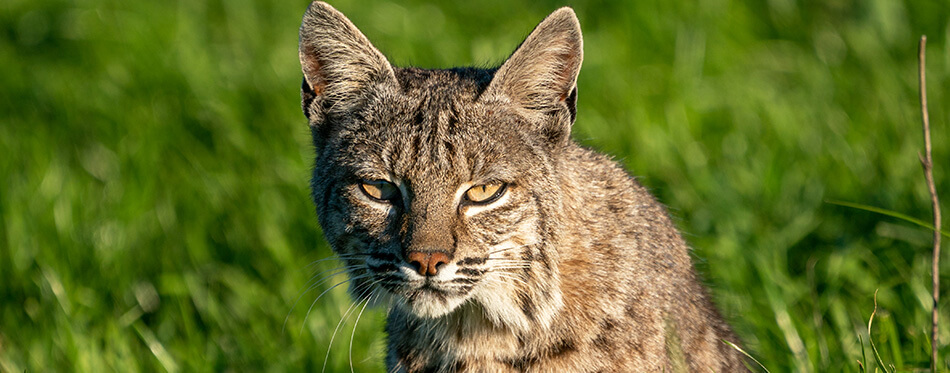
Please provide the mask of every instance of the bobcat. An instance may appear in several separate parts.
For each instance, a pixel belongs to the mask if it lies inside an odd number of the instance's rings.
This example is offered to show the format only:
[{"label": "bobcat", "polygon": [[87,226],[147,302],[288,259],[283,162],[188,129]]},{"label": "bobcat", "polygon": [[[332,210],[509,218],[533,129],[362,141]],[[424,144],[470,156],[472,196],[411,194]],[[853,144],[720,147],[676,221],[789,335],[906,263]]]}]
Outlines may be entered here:
[{"label": "bobcat", "polygon": [[746,371],[741,354],[723,341],[738,343],[735,336],[717,312],[693,270],[689,249],[663,208],[639,183],[608,157],[579,146],[569,137],[576,111],[576,81],[583,57],[580,25],[572,9],[560,8],[544,19],[498,69],[458,68],[439,70],[394,67],[342,13],[318,0],[307,9],[300,29],[299,54],[303,73],[302,102],[317,153],[311,188],[323,233],[350,273],[350,292],[359,302],[382,296],[389,299],[386,366],[396,372],[541,372]]}]

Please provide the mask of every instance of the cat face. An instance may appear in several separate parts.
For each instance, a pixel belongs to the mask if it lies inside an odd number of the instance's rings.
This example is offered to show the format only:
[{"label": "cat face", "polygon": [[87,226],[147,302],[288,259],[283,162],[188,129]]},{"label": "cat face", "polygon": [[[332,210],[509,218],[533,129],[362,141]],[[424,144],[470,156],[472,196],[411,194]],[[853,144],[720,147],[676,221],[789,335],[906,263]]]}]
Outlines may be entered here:
[{"label": "cat face", "polygon": [[541,24],[498,70],[461,69],[435,70],[393,68],[347,19],[327,5],[315,2],[308,11],[301,29],[301,62],[304,70],[303,101],[318,152],[312,183],[313,196],[325,235],[350,271],[352,294],[359,299],[382,295],[392,298],[396,306],[419,317],[433,318],[448,314],[468,302],[481,306],[490,316],[503,322],[511,314],[533,314],[528,304],[534,292],[548,292],[556,274],[551,228],[557,224],[558,186],[556,175],[556,153],[567,140],[574,113],[575,81],[581,58],[579,29],[572,13],[556,12]]},{"label": "cat face", "polygon": [[[541,144],[533,144],[519,128],[524,125],[519,120],[472,100],[475,96],[447,92],[437,89],[420,89],[404,92],[380,93],[356,113],[343,131],[332,133],[319,159],[314,178],[324,198],[320,199],[322,225],[341,225],[344,229],[327,231],[328,238],[342,258],[348,258],[354,293],[378,291],[396,296],[397,302],[420,316],[434,317],[448,313],[472,297],[481,287],[501,284],[515,286],[524,267],[531,264],[524,258],[540,240],[539,213],[536,188],[538,171],[531,165],[547,164]],[[425,75],[424,86],[454,84],[456,88],[463,86],[453,74],[439,72]],[[445,254],[444,262],[432,263],[434,270],[421,261],[412,262],[409,257],[412,252]]]}]

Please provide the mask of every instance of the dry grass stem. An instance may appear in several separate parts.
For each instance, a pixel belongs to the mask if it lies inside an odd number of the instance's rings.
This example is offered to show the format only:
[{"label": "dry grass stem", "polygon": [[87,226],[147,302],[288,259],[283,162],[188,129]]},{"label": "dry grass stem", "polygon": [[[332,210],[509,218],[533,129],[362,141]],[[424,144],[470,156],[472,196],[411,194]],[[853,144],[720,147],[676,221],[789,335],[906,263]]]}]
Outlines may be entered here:
[{"label": "dry grass stem", "polygon": [[931,198],[933,213],[934,230],[933,234],[932,281],[933,304],[932,311],[931,356],[931,371],[936,372],[938,343],[937,342],[939,321],[938,316],[939,286],[939,272],[941,215],[939,205],[939,201],[933,177],[932,151],[929,118],[927,106],[925,60],[926,36],[922,36],[920,40],[918,62],[919,60],[919,84],[925,151],[924,155],[918,154],[924,173]]}]

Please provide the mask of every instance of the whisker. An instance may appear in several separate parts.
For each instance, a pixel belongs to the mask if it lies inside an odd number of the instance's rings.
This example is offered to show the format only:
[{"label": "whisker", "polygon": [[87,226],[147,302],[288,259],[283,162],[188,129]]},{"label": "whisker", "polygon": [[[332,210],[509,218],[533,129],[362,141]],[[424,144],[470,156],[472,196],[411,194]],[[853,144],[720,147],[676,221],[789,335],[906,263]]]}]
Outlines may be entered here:
[{"label": "whisker", "polygon": [[332,348],[332,344],[335,338],[335,336],[344,322],[355,309],[356,306],[363,302],[363,296],[369,292],[373,290],[372,286],[379,282],[381,280],[377,280],[369,285],[366,290],[365,290],[357,297],[358,301],[356,302],[352,302],[350,306],[341,318],[332,335],[328,345],[328,348],[323,366],[322,372],[324,372],[329,358],[330,351]]},{"label": "whisker", "polygon": [[499,260],[497,261],[492,261],[493,266],[494,265],[496,264],[501,265],[513,264],[524,265],[529,265],[534,263],[533,261],[517,260]]},{"label": "whisker", "polygon": [[511,259],[506,259],[498,258],[497,260],[493,260],[492,263],[493,264],[497,263],[502,264],[531,264],[535,262],[529,260]]},{"label": "whisker", "polygon": [[330,351],[332,348],[332,344],[336,334],[343,322],[344,322],[359,303],[353,301],[338,323],[333,333],[329,342],[328,347],[323,366],[321,372],[325,372],[326,367],[329,357]]},{"label": "whisker", "polygon": [[537,241],[533,242],[520,245],[503,248],[491,251],[485,255],[486,259],[493,259],[489,257],[491,256],[491,255],[507,251],[519,249],[526,247],[535,245],[539,243],[540,243],[540,241]]},{"label": "whisker", "polygon": [[307,288],[301,292],[288,312],[283,323],[281,330],[281,334],[283,334],[290,316],[298,303],[306,293],[312,290],[321,284],[338,275],[346,272],[346,269],[340,269],[337,266],[338,271],[325,277],[320,281],[314,284],[310,285],[313,280],[307,283]]},{"label": "whisker", "polygon": [[485,258],[485,260],[500,261],[504,261],[508,260],[513,261],[532,261],[529,259],[518,258],[502,257],[491,257],[489,258]]},{"label": "whisker", "polygon": [[327,261],[336,260],[342,261],[343,260],[351,260],[363,258],[369,256],[369,254],[345,254],[343,255],[336,255],[329,257],[315,260],[309,263],[306,267],[309,269],[316,266],[320,263]]},{"label": "whisker", "polygon": [[510,273],[513,272],[529,270],[534,267],[528,266],[501,266],[497,267],[492,267],[492,272],[506,272]]},{"label": "whisker", "polygon": [[309,315],[313,308],[320,298],[335,288],[341,285],[349,282],[366,278],[373,276],[369,274],[353,277],[340,282],[325,290],[314,300],[308,310],[300,330],[300,333],[302,333],[308,319]]},{"label": "whisker", "polygon": [[[310,280],[307,282],[306,286],[311,287],[316,284],[320,281],[325,281],[326,279],[334,277],[353,268],[344,266],[342,267],[337,267],[323,271],[312,276]],[[325,276],[321,276],[329,272],[333,272],[334,270],[335,272]]]},{"label": "whisker", "polygon": [[512,263],[510,264],[504,264],[496,266],[494,266],[488,267],[491,269],[514,268],[528,268],[532,267],[532,264],[528,263]]},{"label": "whisker", "polygon": [[[512,279],[518,281],[525,282],[526,280],[520,277],[516,276],[516,273],[510,272],[495,272],[499,277],[503,277]],[[516,277],[512,277],[513,276],[514,276]]]},{"label": "whisker", "polygon": [[513,247],[509,247],[496,250],[490,252],[485,255],[488,256],[502,252],[512,250],[517,249],[524,246],[511,246]]},{"label": "whisker", "polygon": [[359,323],[361,316],[365,310],[368,305],[369,305],[374,294],[378,296],[378,294],[373,291],[364,303],[363,307],[358,314],[352,331],[349,346],[349,359],[350,369],[351,373],[354,373],[353,363],[352,358],[352,354],[353,342],[355,338],[355,333]]},{"label": "whisker", "polygon": [[323,261],[332,260],[351,258],[358,257],[366,257],[371,254],[359,253],[350,253],[346,254],[333,254],[327,257],[316,259],[308,264],[313,264],[318,263]]}]

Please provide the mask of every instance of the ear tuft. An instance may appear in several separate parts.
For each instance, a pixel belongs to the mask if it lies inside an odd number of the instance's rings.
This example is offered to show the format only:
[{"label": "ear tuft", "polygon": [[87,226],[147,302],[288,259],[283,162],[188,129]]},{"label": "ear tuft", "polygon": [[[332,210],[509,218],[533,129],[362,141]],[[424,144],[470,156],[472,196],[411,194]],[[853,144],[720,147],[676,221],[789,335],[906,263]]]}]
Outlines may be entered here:
[{"label": "ear tuft", "polygon": [[566,111],[573,122],[576,98],[576,82],[583,57],[581,28],[572,8],[564,7],[553,12],[540,23],[498,70],[483,96],[487,99],[509,99],[522,108],[542,114]]},{"label": "ear tuft", "polygon": [[310,120],[312,126],[316,126],[328,112],[344,112],[356,106],[372,85],[380,83],[395,83],[394,71],[385,56],[373,46],[369,41],[343,14],[324,2],[314,1],[306,11],[300,28],[299,55],[304,78],[302,89],[304,112]]}]

